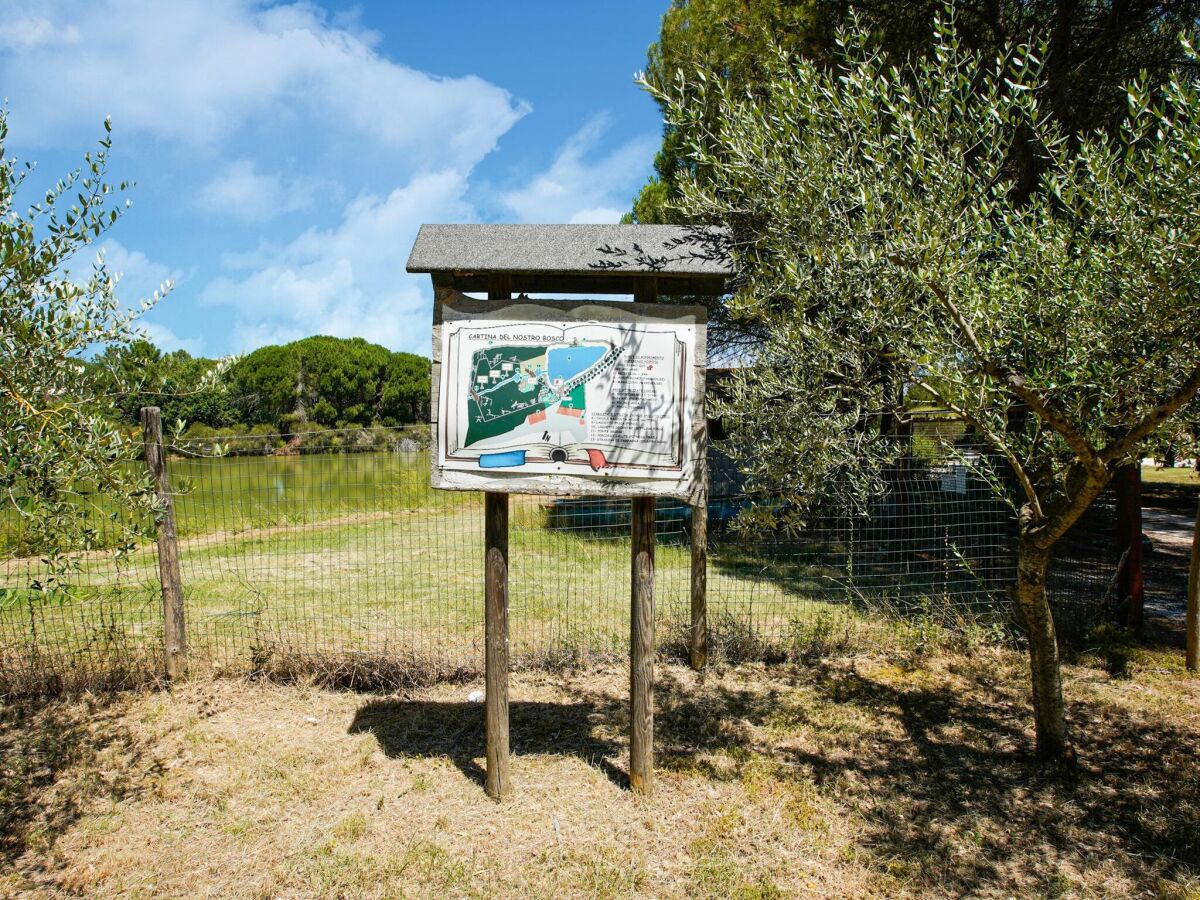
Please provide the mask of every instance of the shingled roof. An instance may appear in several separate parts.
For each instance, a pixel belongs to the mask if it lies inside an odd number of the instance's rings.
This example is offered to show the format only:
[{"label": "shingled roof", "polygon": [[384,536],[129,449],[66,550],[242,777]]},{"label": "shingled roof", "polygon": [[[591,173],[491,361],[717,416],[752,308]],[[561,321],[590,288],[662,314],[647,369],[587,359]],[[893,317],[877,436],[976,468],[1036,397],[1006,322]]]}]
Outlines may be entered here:
[{"label": "shingled roof", "polygon": [[653,277],[660,294],[722,294],[732,269],[728,253],[728,234],[723,228],[657,225],[564,225],[462,224],[458,225],[422,225],[407,263],[407,272],[432,274],[434,281],[468,291],[486,291],[488,274],[510,274],[514,291],[541,291],[634,293],[637,283]]}]

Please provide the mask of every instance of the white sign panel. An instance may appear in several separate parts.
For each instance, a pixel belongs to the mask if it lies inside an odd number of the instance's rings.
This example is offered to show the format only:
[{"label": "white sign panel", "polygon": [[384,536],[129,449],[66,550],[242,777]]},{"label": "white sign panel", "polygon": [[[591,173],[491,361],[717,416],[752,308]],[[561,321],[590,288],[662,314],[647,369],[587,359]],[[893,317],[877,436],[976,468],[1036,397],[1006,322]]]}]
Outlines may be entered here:
[{"label": "white sign panel", "polygon": [[516,492],[627,495],[664,495],[690,497],[693,488],[703,391],[703,340],[706,315],[703,307],[589,301],[577,302],[519,300],[499,302],[474,301],[454,292],[441,292],[440,327],[435,329],[437,363],[434,486]]}]

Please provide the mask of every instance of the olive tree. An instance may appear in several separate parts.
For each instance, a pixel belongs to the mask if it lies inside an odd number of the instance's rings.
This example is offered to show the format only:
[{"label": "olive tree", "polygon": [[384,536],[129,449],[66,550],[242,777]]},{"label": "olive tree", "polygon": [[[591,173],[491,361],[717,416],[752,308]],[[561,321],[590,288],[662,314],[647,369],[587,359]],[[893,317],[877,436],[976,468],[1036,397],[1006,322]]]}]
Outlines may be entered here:
[{"label": "olive tree", "polygon": [[[887,385],[898,382],[956,413],[1007,462],[1013,477],[992,480],[1018,513],[1018,570],[1014,593],[1028,639],[1038,753],[1053,759],[1070,752],[1055,627],[1046,593],[1047,562],[1056,543],[1096,498],[1119,465],[1138,457],[1139,445],[1200,390],[1200,203],[1200,92],[1188,79],[1169,80],[1156,92],[1131,84],[1123,123],[1113,132],[1066,136],[1040,100],[1043,68],[1037,48],[1016,45],[993,57],[964,49],[948,10],[935,22],[931,53],[899,66],[886,62],[867,30],[855,22],[840,36],[833,66],[822,67],[779,51],[763,63],[770,73],[754,93],[738,93],[713,73],[680,74],[665,88],[653,88],[671,127],[684,136],[695,174],[681,185],[681,206],[690,220],[729,224],[742,284],[729,302],[732,315],[761,325],[768,337],[733,378],[722,410],[732,450],[754,483],[802,503],[819,493],[831,474],[868,474],[881,460],[886,442],[865,439],[862,424],[888,405],[901,412],[905,400]],[[1030,151],[1038,155],[1039,184],[1032,194],[1013,185],[1014,159]]]},{"label": "olive tree", "polygon": [[151,510],[154,501],[138,468],[129,465],[129,438],[117,424],[116,395],[105,390],[94,367],[85,365],[84,356],[102,345],[127,345],[136,338],[135,320],[157,297],[130,311],[117,300],[114,280],[99,253],[90,262],[82,256],[118,219],[126,206],[114,198],[126,185],[107,181],[110,124],[97,150],[86,154],[83,166],[56,182],[25,209],[18,205],[18,193],[33,169],[6,155],[7,117],[0,109],[0,511],[0,522],[18,523],[28,546],[48,558],[52,581],[68,551],[96,546],[104,519],[111,519],[128,535],[134,509]]}]

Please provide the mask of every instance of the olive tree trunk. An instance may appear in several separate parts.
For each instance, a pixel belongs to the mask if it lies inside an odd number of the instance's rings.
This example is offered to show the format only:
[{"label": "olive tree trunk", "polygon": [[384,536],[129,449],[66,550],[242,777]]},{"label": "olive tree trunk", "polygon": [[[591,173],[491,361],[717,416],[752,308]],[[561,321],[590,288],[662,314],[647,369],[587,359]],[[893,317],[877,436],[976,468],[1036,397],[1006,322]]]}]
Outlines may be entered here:
[{"label": "olive tree trunk", "polygon": [[1054,760],[1064,759],[1070,755],[1067,731],[1066,711],[1062,688],[1059,653],[1055,627],[1046,592],[1046,576],[1050,553],[1023,538],[1018,543],[1016,599],[1025,627],[1029,648],[1032,690],[1036,729],[1036,752],[1040,758]]}]

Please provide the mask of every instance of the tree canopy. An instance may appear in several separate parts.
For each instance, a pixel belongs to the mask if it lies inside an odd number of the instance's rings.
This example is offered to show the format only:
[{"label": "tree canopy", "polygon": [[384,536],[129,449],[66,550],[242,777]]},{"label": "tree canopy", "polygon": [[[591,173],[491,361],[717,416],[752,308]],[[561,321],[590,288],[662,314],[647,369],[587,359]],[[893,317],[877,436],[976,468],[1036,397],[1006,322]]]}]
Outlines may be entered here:
[{"label": "tree canopy", "polygon": [[226,386],[221,376],[222,361],[192,356],[184,349],[164,353],[146,339],[137,339],[128,345],[109,345],[90,362],[100,382],[113,398],[122,421],[136,424],[141,406],[160,406],[164,422],[169,425],[178,421],[207,424],[216,427],[234,425],[238,414],[231,404]]},{"label": "tree canopy", "polygon": [[[683,74],[659,96],[690,165],[679,183],[681,209],[693,219],[730,225],[742,286],[728,304],[731,317],[760,326],[766,337],[752,364],[735,371],[723,410],[731,450],[755,483],[803,508],[834,477],[859,474],[864,485],[894,450],[885,439],[862,441],[862,424],[887,406],[903,417],[905,392],[919,389],[968,422],[1010,467],[1013,479],[989,478],[1019,514],[1017,600],[1030,644],[1039,752],[1056,758],[1069,752],[1056,637],[1044,587],[1050,550],[1106,485],[1116,467],[1138,457],[1142,442],[1180,411],[1200,389],[1200,216],[1194,187],[1200,172],[1200,89],[1186,76],[1126,85],[1124,118],[1116,129],[1072,135],[1047,101],[1048,55],[1019,43],[993,55],[967,48],[948,10],[931,32],[932,51],[897,68],[870,29],[856,22],[839,40],[833,67],[779,51],[762,60],[768,77],[750,94],[713,73]],[[1036,153],[1037,190],[1024,192],[1012,160],[1018,148]]]},{"label": "tree canopy", "polygon": [[228,378],[235,406],[244,412],[244,421],[251,424],[305,421],[326,427],[375,424],[394,425],[423,421],[428,415],[430,364],[425,358],[405,353],[395,353],[361,338],[345,339],[316,335],[281,346],[267,346],[254,351],[231,367]]},{"label": "tree canopy", "polygon": [[325,428],[378,425],[392,426],[424,422],[428,417],[431,366],[428,359],[412,354],[394,352],[360,338],[314,336],[287,344],[263,346],[226,366],[217,360],[195,357],[182,350],[164,353],[145,339],[105,349],[91,364],[113,396],[120,417],[131,424],[137,421],[140,406],[160,405],[165,423],[181,422],[218,428],[266,426],[286,432],[296,425]]},{"label": "tree canopy", "polygon": [[97,492],[115,500],[107,514],[126,535],[133,508],[152,509],[153,499],[141,474],[123,463],[129,456],[128,440],[119,426],[116,398],[84,362],[84,355],[95,345],[129,346],[136,337],[135,320],[158,296],[130,311],[118,301],[115,282],[100,254],[88,262],[82,254],[117,222],[125,207],[116,201],[126,185],[108,182],[109,122],[98,150],[85,154],[83,165],[39,195],[38,201],[22,210],[17,197],[29,171],[4,153],[7,136],[7,114],[0,108],[0,504],[20,521],[32,548],[46,555],[56,573],[65,547],[91,547],[96,539]]},{"label": "tree canopy", "polygon": [[[1124,0],[1082,4],[1072,0],[965,0],[955,5],[959,38],[963,47],[989,58],[1018,42],[1043,43],[1045,55],[1041,87],[1045,111],[1056,118],[1067,133],[1116,127],[1125,115],[1124,85],[1146,71],[1149,85],[1160,84],[1181,66],[1195,67],[1182,51],[1176,36],[1200,17],[1200,0],[1163,3],[1146,0]],[[690,77],[701,71],[724,82],[734,92],[755,92],[769,79],[770,60],[777,49],[825,67],[838,59],[834,35],[851,8],[860,13],[881,53],[894,63],[929,52],[934,46],[928,24],[942,8],[941,0],[730,0],[674,0],[664,16],[659,40],[649,48],[645,79],[657,93],[672,88],[677,71]],[[645,223],[685,223],[687,212],[678,206],[678,179],[697,165],[682,149],[687,141],[715,134],[716,118],[709,112],[689,125],[666,121],[662,146],[655,159],[655,173],[633,202],[631,219]],[[1020,162],[1028,170],[1026,188],[1030,190],[1037,177],[1035,158],[1024,155]],[[682,128],[697,128],[696,133],[682,133]]]}]

